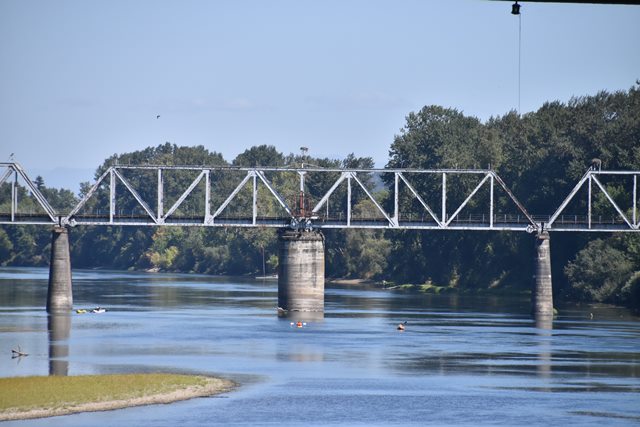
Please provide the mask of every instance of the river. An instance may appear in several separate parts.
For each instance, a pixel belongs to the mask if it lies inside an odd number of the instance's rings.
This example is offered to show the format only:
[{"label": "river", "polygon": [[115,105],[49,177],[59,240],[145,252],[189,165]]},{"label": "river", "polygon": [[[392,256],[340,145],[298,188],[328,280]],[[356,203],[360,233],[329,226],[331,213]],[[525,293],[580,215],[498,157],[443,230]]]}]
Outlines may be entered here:
[{"label": "river", "polygon": [[[289,426],[464,425],[562,426],[640,425],[640,320],[621,308],[564,306],[552,324],[537,324],[529,317],[529,298],[459,295],[424,295],[356,286],[327,285],[324,316],[306,317],[302,329],[276,315],[277,282],[212,276],[74,270],[74,308],[107,307],[104,314],[76,314],[51,320],[45,311],[48,270],[32,268],[0,268],[0,373],[2,377],[51,374],[68,375],[159,371],[223,376],[239,383],[238,389],[224,395],[169,404],[6,423],[17,426],[200,426]],[[19,347],[30,356],[12,359],[9,349]],[[396,331],[396,324],[406,321],[406,331]]]}]

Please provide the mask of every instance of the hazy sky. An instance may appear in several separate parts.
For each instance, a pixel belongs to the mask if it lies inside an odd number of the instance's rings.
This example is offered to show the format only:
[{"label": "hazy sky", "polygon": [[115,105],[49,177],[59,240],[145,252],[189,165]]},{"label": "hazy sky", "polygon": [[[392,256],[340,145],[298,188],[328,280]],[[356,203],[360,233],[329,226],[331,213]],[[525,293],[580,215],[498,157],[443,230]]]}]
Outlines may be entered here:
[{"label": "hazy sky", "polygon": [[521,113],[536,110],[547,100],[568,101],[572,96],[591,95],[601,90],[628,90],[640,76],[640,6],[575,5],[522,3],[520,19],[510,14],[510,2],[477,0],[303,0],[61,1],[0,0],[0,159],[5,162],[12,152],[32,176],[40,172],[48,185],[59,185],[62,175],[73,183],[92,179],[92,171],[110,154],[129,152],[168,141],[180,145],[203,145],[230,160],[253,145],[271,144],[284,153],[299,152],[299,146],[309,146],[309,154],[320,157],[371,156],[380,168],[386,164],[390,144],[403,126],[407,114],[431,103],[451,107],[484,120],[518,108],[518,26],[521,19]]}]

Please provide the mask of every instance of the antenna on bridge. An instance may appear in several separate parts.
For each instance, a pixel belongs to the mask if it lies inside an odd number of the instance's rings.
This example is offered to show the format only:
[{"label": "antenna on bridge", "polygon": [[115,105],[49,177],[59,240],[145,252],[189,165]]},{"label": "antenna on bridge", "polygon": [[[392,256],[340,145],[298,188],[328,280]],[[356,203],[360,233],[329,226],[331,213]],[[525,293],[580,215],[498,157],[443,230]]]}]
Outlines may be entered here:
[{"label": "antenna on bridge", "polygon": [[517,111],[519,116],[521,113],[521,62],[522,40],[522,32],[521,17],[520,6],[516,0],[512,7],[511,14],[518,17],[518,109]]}]

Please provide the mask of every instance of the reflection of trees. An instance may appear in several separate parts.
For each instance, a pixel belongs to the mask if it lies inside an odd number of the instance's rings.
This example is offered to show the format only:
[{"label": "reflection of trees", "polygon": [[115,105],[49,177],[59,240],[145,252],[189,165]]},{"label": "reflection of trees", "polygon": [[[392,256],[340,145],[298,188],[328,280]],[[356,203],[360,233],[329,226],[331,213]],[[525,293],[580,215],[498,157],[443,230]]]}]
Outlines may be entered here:
[{"label": "reflection of trees", "polygon": [[[274,315],[277,304],[277,282],[269,282],[247,279],[234,279],[222,277],[159,275],[134,273],[129,275],[124,279],[119,278],[109,280],[108,275],[103,282],[78,278],[74,278],[74,296],[77,301],[93,301],[108,308],[118,306],[132,306],[141,308],[154,307],[171,308],[185,306],[194,307],[222,305],[236,307],[244,307],[248,306],[263,309],[273,309]],[[236,289],[228,283],[243,284],[243,289]]]}]

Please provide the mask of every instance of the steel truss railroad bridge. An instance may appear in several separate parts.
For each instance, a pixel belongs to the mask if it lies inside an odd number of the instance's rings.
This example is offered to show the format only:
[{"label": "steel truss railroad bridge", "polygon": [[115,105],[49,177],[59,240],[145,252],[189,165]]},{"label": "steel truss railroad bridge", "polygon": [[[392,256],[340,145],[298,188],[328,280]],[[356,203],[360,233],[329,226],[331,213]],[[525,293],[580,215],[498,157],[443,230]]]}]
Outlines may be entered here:
[{"label": "steel truss railroad bridge", "polygon": [[[637,212],[637,180],[640,171],[608,171],[589,168],[554,213],[544,215],[531,215],[495,171],[475,169],[340,169],[309,167],[265,167],[167,166],[158,165],[132,166],[113,165],[104,171],[76,206],[64,215],[56,211],[18,162],[0,163],[0,188],[10,186],[11,202],[0,206],[0,224],[46,224],[70,227],[81,225],[134,226],[263,227],[317,229],[340,228],[439,230],[491,230],[536,232],[549,231],[600,232],[632,232],[640,230],[640,223]],[[384,204],[375,198],[376,190],[384,187],[389,194]],[[622,199],[621,194],[632,195]]]}]

